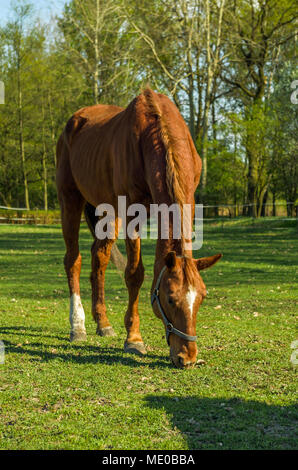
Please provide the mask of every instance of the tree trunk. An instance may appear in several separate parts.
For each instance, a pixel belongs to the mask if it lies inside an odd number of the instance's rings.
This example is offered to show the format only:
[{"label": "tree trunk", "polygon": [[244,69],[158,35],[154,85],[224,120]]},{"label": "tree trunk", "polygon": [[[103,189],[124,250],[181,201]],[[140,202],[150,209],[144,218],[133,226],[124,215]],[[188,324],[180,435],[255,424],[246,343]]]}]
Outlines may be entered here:
[{"label": "tree trunk", "polygon": [[30,210],[29,195],[27,175],[27,172],[25,156],[24,140],[23,129],[23,115],[22,94],[20,76],[20,70],[18,70],[18,105],[19,127],[19,147],[21,162],[22,171],[24,188],[25,202],[25,207]]},{"label": "tree trunk", "polygon": [[272,191],[272,195],[273,199],[272,201],[273,205],[272,216],[274,216],[275,218],[276,214],[276,196],[275,191]]},{"label": "tree trunk", "polygon": [[247,149],[248,164],[247,187],[247,201],[248,205],[247,210],[247,215],[251,217],[257,217],[257,159],[253,152],[249,149]]},{"label": "tree trunk", "polygon": [[204,112],[203,117],[201,140],[201,146],[200,150],[202,162],[201,187],[201,192],[202,202],[204,202],[204,198],[207,182],[207,148],[208,126],[209,113],[211,102],[211,90],[213,75],[211,64],[211,56],[210,27],[210,9],[209,0],[206,0],[206,31],[207,35],[206,39],[207,53],[207,81]]},{"label": "tree trunk", "polygon": [[43,151],[42,155],[42,159],[43,179],[43,184],[44,204],[44,210],[48,212],[48,200],[47,179],[47,175],[46,156],[46,152],[45,131],[45,118],[44,101],[42,101],[42,115],[43,119],[42,128]]},{"label": "tree trunk", "polygon": [[266,215],[266,204],[268,196],[268,190],[266,190],[263,198],[261,213],[261,217],[265,217]]},{"label": "tree trunk", "polygon": [[45,145],[44,148],[42,158],[43,176],[43,185],[44,203],[44,210],[47,211],[48,211],[48,201],[47,182],[47,175],[46,158],[46,154]]},{"label": "tree trunk", "polygon": [[9,194],[8,199],[0,190],[0,195],[3,200],[5,206],[7,207],[11,207],[11,203],[8,201],[12,198],[11,197]]},{"label": "tree trunk", "polygon": [[292,216],[292,210],[293,204],[290,203],[292,202],[288,202],[286,203],[287,211],[287,216],[290,217]]},{"label": "tree trunk", "polygon": [[213,101],[212,104],[211,108],[212,122],[213,139],[216,143],[217,139],[217,135],[216,120],[216,116],[215,101]]},{"label": "tree trunk", "polygon": [[56,140],[54,122],[52,110],[52,106],[51,95],[49,92],[48,97],[49,112],[51,127],[51,136],[52,146],[53,158],[55,169],[56,167]]},{"label": "tree trunk", "polygon": [[264,198],[267,191],[267,186],[263,188],[257,196],[257,216],[258,218],[261,217],[261,216],[263,205]]},{"label": "tree trunk", "polygon": [[96,0],[96,24],[95,28],[94,47],[94,55],[95,59],[94,68],[93,78],[94,82],[93,85],[94,99],[94,103],[98,105],[99,95],[99,90],[98,86],[99,74],[98,68],[99,64],[99,43],[98,39],[99,23],[99,16],[100,12],[99,9],[100,5],[99,4],[99,0]]},{"label": "tree trunk", "polygon": [[210,107],[212,102],[212,96],[214,96],[215,86],[215,78],[220,58],[219,53],[221,41],[221,37],[223,13],[225,4],[225,0],[221,0],[219,7],[219,13],[217,29],[217,34],[215,51],[210,50],[212,46],[211,35],[210,1],[211,0],[206,0],[205,6],[206,10],[206,38],[207,60],[207,82],[205,100],[205,104],[203,118],[201,140],[202,175],[201,176],[201,190],[202,200],[204,200],[207,183],[207,161],[208,139],[208,124]]},{"label": "tree trunk", "polygon": [[[235,177],[234,178],[233,183],[234,201],[234,216],[236,217],[238,216],[237,197],[237,187]],[[234,150],[233,154],[234,160],[234,165],[236,169],[236,165],[237,147],[237,137],[235,132],[234,137]]]},{"label": "tree trunk", "polygon": [[195,143],[195,119],[194,102],[193,85],[193,81],[191,77],[190,83],[188,96],[189,100],[189,114],[190,112],[189,119],[189,129],[192,137]]}]

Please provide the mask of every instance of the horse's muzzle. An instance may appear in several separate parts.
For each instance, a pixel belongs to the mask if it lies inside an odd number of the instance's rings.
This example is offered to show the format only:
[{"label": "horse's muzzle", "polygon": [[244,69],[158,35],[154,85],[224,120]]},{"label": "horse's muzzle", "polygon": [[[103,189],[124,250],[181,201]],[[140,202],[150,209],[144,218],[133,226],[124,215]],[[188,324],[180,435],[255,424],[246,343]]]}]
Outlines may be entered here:
[{"label": "horse's muzzle", "polygon": [[193,361],[189,360],[186,359],[180,356],[174,356],[176,357],[171,356],[171,360],[174,366],[181,369],[188,369],[194,367],[196,363],[196,360]]}]

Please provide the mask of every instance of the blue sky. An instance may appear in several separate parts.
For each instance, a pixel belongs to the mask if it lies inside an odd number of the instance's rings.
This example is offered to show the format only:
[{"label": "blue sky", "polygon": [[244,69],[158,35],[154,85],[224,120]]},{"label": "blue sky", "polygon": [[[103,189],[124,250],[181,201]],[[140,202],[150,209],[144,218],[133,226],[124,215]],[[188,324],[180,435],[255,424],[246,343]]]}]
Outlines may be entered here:
[{"label": "blue sky", "polygon": [[[34,8],[34,13],[40,17],[45,20],[49,20],[52,14],[56,14],[61,12],[63,8],[65,1],[63,0],[28,0],[28,3],[32,4]],[[16,2],[16,0],[0,0],[0,24],[5,24],[9,19],[11,15],[11,4]]]}]

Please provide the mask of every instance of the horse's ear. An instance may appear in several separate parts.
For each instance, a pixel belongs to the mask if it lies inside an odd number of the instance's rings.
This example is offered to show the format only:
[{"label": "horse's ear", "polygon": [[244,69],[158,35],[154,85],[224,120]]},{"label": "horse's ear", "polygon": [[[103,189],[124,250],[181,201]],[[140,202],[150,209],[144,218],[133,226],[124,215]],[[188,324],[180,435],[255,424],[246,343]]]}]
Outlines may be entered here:
[{"label": "horse's ear", "polygon": [[216,263],[222,256],[222,254],[218,254],[208,257],[201,258],[197,260],[196,261],[197,267],[199,271],[206,269],[210,267]]},{"label": "horse's ear", "polygon": [[168,269],[173,269],[175,267],[177,259],[176,260],[176,255],[175,251],[171,251],[166,255],[165,259],[165,263]]}]

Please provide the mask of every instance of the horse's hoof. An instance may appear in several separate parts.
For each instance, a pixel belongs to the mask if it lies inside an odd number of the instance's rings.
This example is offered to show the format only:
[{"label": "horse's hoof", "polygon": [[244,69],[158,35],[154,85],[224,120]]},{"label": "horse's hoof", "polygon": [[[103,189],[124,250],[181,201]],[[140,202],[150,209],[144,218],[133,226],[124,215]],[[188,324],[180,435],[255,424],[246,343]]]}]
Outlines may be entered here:
[{"label": "horse's hoof", "polygon": [[87,340],[87,336],[85,331],[71,331],[70,334],[70,342],[81,341],[85,341]]},{"label": "horse's hoof", "polygon": [[138,355],[142,356],[146,355],[146,350],[143,342],[139,342],[131,343],[125,342],[124,347],[124,352]]},{"label": "horse's hoof", "polygon": [[105,327],[103,328],[97,327],[97,329],[96,334],[100,336],[116,336],[116,334],[111,326],[107,327]]}]

